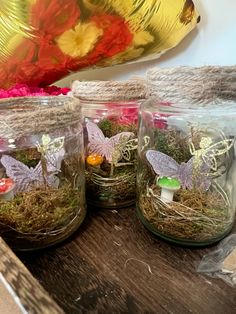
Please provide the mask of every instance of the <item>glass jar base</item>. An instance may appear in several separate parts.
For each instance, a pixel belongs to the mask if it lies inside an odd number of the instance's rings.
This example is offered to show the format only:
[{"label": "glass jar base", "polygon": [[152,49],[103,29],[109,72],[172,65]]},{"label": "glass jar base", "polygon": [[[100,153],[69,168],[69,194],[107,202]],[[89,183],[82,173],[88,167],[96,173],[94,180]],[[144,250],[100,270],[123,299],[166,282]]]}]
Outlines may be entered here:
[{"label": "glass jar base", "polygon": [[127,208],[135,205],[135,199],[131,200],[124,201],[120,202],[116,202],[114,201],[110,203],[106,201],[99,201],[88,199],[87,198],[87,202],[88,206],[98,208],[114,210],[115,209]]},{"label": "glass jar base", "polygon": [[71,223],[64,228],[60,233],[56,234],[56,232],[53,234],[26,234],[20,233],[12,229],[8,230],[1,235],[5,242],[10,246],[12,250],[17,251],[35,251],[48,248],[58,244],[62,242],[71,236],[75,232],[76,232],[83,222],[86,216],[86,210],[84,207],[78,214]]},{"label": "glass jar base", "polygon": [[207,240],[202,241],[182,239],[174,238],[170,236],[165,235],[160,232],[158,232],[156,228],[151,225],[144,217],[141,212],[140,208],[137,205],[137,213],[140,220],[147,229],[160,239],[172,244],[179,246],[191,248],[197,248],[209,246],[218,242],[227,236],[232,231],[233,225],[233,223],[225,232],[220,234],[219,236],[210,238]]}]

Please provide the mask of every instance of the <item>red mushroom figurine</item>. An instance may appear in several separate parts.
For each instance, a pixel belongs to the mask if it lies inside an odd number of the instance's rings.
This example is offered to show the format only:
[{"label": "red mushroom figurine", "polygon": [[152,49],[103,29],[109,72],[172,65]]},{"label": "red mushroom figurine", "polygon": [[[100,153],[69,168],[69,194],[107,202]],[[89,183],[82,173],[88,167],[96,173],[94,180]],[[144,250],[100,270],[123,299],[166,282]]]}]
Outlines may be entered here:
[{"label": "red mushroom figurine", "polygon": [[14,181],[10,178],[3,178],[1,179],[0,180],[0,200],[12,200],[14,198],[14,194],[13,190],[15,186],[15,185]]}]

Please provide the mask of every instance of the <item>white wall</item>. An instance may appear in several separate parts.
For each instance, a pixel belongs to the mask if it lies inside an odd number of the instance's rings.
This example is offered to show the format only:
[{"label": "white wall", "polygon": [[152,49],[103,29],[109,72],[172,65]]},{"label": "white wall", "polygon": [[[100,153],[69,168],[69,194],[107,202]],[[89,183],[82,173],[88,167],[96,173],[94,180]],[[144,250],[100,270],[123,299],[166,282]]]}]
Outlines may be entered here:
[{"label": "white wall", "polygon": [[58,83],[62,86],[69,86],[72,80],[78,79],[83,80],[115,80],[126,79],[131,76],[144,74],[147,69],[155,66],[166,67],[174,67],[180,65],[190,65],[194,66],[209,65],[236,65],[236,0],[194,0],[201,16],[201,22],[194,31],[187,36],[177,47],[168,52],[159,59],[154,61],[125,65],[96,70],[84,71],[74,74]]}]

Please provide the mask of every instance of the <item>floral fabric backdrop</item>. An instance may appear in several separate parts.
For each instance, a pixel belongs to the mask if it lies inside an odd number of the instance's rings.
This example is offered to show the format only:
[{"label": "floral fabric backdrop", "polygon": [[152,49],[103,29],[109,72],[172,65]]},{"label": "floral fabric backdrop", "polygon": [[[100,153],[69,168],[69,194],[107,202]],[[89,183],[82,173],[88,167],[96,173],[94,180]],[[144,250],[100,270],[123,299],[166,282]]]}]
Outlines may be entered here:
[{"label": "floral fabric backdrop", "polygon": [[201,20],[192,0],[81,0],[1,0],[0,5],[0,87],[6,89],[17,83],[24,83],[33,86],[46,86],[66,76],[71,72],[95,66],[100,67],[157,57],[162,53],[178,44],[196,25]]}]

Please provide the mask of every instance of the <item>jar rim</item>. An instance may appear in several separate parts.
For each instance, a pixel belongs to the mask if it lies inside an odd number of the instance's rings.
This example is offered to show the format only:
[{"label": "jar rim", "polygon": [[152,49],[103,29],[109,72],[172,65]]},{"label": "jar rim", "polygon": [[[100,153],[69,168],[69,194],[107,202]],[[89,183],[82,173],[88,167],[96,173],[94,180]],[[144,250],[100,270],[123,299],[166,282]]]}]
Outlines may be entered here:
[{"label": "jar rim", "polygon": [[14,97],[4,98],[0,99],[0,112],[3,111],[15,109],[17,112],[17,109],[24,111],[24,109],[28,109],[26,110],[38,108],[43,105],[46,108],[51,108],[66,105],[64,104],[68,101],[77,101],[79,100],[74,97],[66,95],[63,95],[59,96],[34,96]]},{"label": "jar rim", "polygon": [[96,101],[80,99],[80,103],[82,107],[82,109],[86,107],[87,108],[91,110],[95,110],[99,108],[101,110],[105,110],[109,111],[112,110],[126,109],[138,109],[142,102],[141,100],[127,100],[123,101],[119,100],[109,101]]},{"label": "jar rim", "polygon": [[144,79],[132,79],[134,80],[120,81],[74,81],[72,85],[72,91],[73,95],[81,100],[85,101],[92,101],[113,102],[138,100],[147,99],[149,95],[149,91],[147,83]]},{"label": "jar rim", "polygon": [[16,138],[33,134],[46,133],[52,132],[57,129],[60,129],[74,125],[74,124],[82,121],[81,106],[79,102],[76,98],[69,96],[53,96],[39,97],[19,97],[3,99],[0,103],[0,119],[4,122],[0,124],[0,138]]},{"label": "jar rim", "polygon": [[168,101],[164,101],[160,99],[152,97],[145,101],[142,106],[143,111],[149,106],[150,111],[158,112],[162,113],[177,114],[192,114],[196,113],[200,114],[203,113],[205,114],[211,112],[218,114],[232,114],[232,112],[236,112],[236,100],[228,100],[218,99],[213,102],[201,102],[189,103],[183,102],[173,103]]}]

